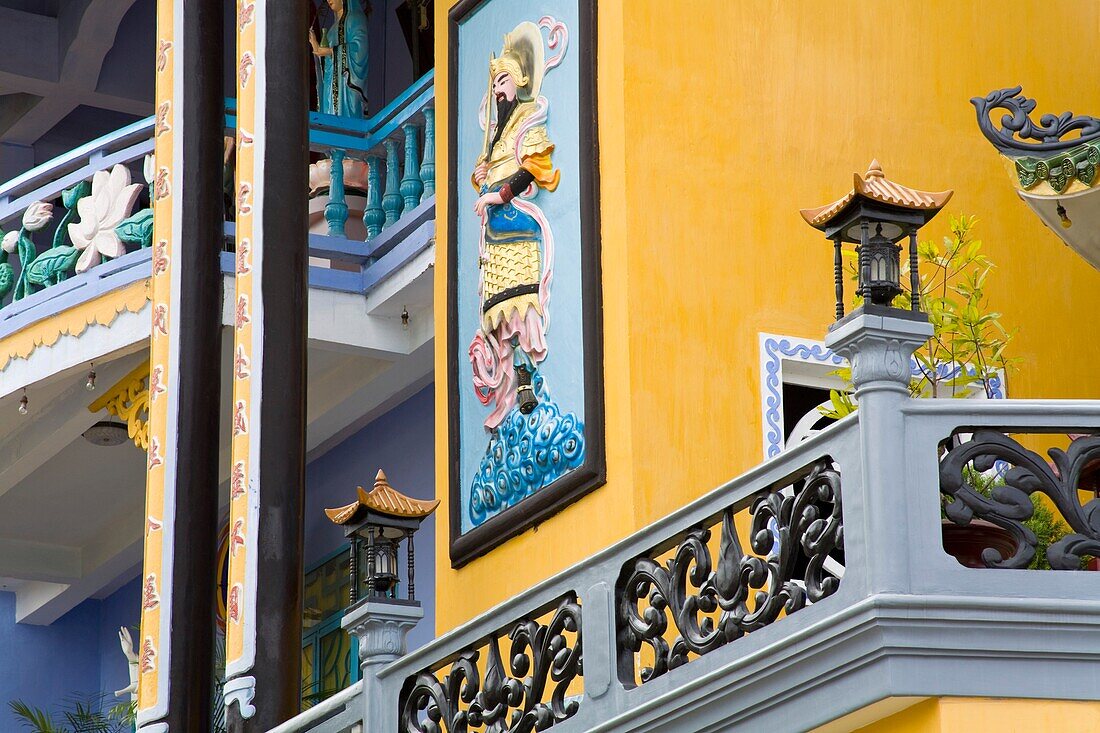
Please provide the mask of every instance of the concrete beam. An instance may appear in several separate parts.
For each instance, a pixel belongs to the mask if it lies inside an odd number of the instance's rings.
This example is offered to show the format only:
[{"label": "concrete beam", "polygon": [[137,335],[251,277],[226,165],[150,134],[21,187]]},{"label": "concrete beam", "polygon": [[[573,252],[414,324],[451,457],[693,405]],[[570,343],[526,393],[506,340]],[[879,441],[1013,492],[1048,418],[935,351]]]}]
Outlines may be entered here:
[{"label": "concrete beam", "polygon": [[82,571],[82,560],[80,548],[37,542],[0,538],[0,577],[12,578],[35,582],[57,584],[68,584],[80,578]]},{"label": "concrete beam", "polygon": [[[5,28],[3,52],[0,56],[0,70],[14,75],[56,83],[59,75],[58,32],[58,19],[29,12],[0,7],[0,27]],[[5,90],[6,85],[0,80],[0,90]]]},{"label": "concrete beam", "polygon": [[0,129],[6,141],[26,145],[32,145],[80,105],[94,106],[137,115],[149,114],[152,107],[151,101],[129,99],[95,92],[105,57],[114,44],[119,25],[135,0],[88,0],[81,9],[74,3],[65,6],[63,21],[30,13],[0,8],[0,26],[10,31],[7,37],[13,39],[0,56],[0,92],[29,94],[38,99]]},{"label": "concrete beam", "polygon": [[144,500],[140,500],[120,514],[112,525],[103,531],[96,540],[80,550],[81,569],[77,578],[65,584],[34,582],[26,583],[16,591],[16,622],[36,625],[49,625],[84,601],[123,578],[128,579],[134,567],[140,564],[142,558],[145,515]]}]

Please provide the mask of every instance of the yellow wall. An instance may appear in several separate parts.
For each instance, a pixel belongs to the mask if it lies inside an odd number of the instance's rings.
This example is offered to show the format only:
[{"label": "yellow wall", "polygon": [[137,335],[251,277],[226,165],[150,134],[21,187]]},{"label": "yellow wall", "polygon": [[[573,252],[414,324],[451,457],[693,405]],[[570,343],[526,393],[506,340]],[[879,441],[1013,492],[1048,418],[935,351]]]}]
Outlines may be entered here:
[{"label": "yellow wall", "polygon": [[[995,150],[979,133],[969,98],[1020,82],[1042,111],[1100,113],[1100,91],[1094,76],[1073,66],[1094,45],[1100,23],[1100,3],[1083,0],[958,3],[954,0],[794,0],[763,2],[670,3],[666,0],[599,0],[599,89],[608,483],[550,520],[457,571],[450,569],[447,531],[447,404],[445,320],[437,319],[437,478],[441,503],[437,539],[437,627],[441,633],[682,505],[760,461],[759,331],[821,339],[832,315],[831,246],[801,220],[797,209],[827,203],[849,190],[853,175],[876,156],[890,178],[921,189],[955,188],[955,198],[924,234],[943,236],[950,213],[977,214],[987,254],[1000,266],[988,285],[990,298],[1008,326],[1020,328],[1011,353],[1023,360],[1007,384],[1012,397],[1100,397],[1091,341],[1082,327],[1100,306],[1100,275],[1062,245],[1018,199]],[[436,313],[445,314],[447,183],[440,175]],[[447,161],[447,53],[437,52],[438,161]],[[446,48],[448,3],[437,3],[437,45]]]},{"label": "yellow wall", "polygon": [[999,733],[1033,733],[1039,731],[1092,731],[1100,729],[1100,703],[1034,700],[943,698],[926,700],[893,715],[858,729],[859,733],[974,733],[984,731],[995,731]]}]

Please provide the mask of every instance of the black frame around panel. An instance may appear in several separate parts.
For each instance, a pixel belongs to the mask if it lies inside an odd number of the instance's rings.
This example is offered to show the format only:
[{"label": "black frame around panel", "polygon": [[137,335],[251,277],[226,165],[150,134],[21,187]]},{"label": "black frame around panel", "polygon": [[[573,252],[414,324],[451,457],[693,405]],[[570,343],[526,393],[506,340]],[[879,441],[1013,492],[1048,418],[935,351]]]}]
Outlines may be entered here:
[{"label": "black frame around panel", "polygon": [[459,24],[487,0],[461,0],[449,11],[448,128],[448,211],[447,356],[450,555],[452,568],[461,567],[497,546],[535,526],[606,481],[603,378],[602,291],[600,234],[599,159],[597,104],[597,0],[579,0],[579,48],[580,160],[582,299],[585,388],[585,424],[586,458],[579,468],[464,534],[461,530],[461,483],[459,449],[459,385],[458,379],[457,238],[458,181],[464,179],[457,170],[458,143],[457,139]]}]

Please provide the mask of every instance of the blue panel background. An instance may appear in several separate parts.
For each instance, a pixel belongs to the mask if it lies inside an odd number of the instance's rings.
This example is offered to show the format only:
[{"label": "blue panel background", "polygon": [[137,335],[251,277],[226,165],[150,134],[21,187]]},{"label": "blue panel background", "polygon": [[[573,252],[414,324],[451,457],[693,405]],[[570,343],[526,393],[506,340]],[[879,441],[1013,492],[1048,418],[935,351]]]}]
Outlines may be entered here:
[{"label": "blue panel background", "polygon": [[131,626],[131,634],[136,640],[140,606],[140,577],[136,577],[104,600],[88,599],[47,627],[15,623],[15,593],[0,591],[0,732],[23,730],[8,706],[9,701],[16,700],[54,712],[69,698],[108,695],[107,705],[114,704],[113,692],[129,685],[128,663],[120,650],[117,633],[120,626]]},{"label": "blue panel background", "polygon": [[[541,93],[549,101],[547,131],[554,144],[553,163],[561,172],[561,183],[555,192],[540,191],[534,200],[543,210],[555,236],[554,276],[549,303],[548,357],[538,367],[548,383],[551,394],[563,412],[572,412],[584,422],[584,364],[581,276],[579,121],[579,9],[576,0],[489,0],[459,24],[457,151],[456,177],[458,208],[457,277],[458,343],[453,345],[458,362],[461,528],[464,533],[472,528],[468,510],[470,485],[488,443],[489,433],[482,424],[492,408],[482,406],[475,396],[467,350],[478,326],[480,307],[477,291],[479,220],[472,210],[477,196],[469,178],[482,151],[484,135],[478,123],[478,108],[488,85],[488,56],[501,53],[504,35],[522,21],[536,22],[547,14],[568,26],[569,46],[562,63],[545,76]],[[558,52],[546,48],[547,58]]]}]

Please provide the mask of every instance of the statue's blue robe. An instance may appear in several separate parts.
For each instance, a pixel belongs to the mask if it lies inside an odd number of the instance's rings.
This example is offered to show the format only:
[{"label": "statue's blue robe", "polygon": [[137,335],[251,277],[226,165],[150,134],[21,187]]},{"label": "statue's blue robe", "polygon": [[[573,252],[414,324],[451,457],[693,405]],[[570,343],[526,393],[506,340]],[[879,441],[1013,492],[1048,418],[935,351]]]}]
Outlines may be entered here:
[{"label": "statue's blue robe", "polygon": [[333,55],[319,58],[318,91],[319,111],[323,113],[361,119],[367,114],[365,97],[366,93],[368,62],[368,33],[367,18],[357,0],[349,0],[343,20],[334,24],[325,32],[324,45],[333,49]]}]

